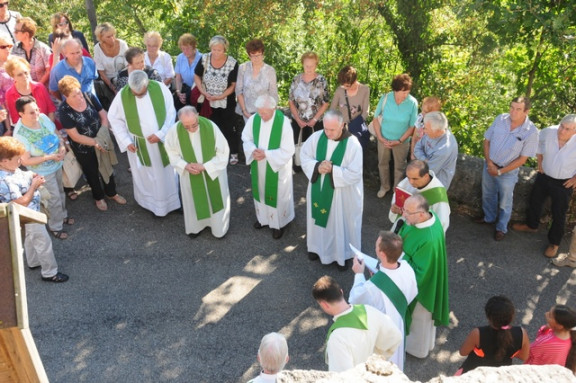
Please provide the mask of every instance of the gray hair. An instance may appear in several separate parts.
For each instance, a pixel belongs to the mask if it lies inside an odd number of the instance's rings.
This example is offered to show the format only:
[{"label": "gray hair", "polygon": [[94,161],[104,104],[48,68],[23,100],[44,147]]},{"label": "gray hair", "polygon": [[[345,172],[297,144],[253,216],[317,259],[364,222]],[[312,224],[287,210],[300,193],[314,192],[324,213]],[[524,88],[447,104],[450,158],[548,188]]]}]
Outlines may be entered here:
[{"label": "gray hair", "polygon": [[432,131],[438,131],[440,130],[445,131],[448,127],[448,121],[444,113],[437,111],[427,113],[424,117],[424,123],[430,123],[430,127]]},{"label": "gray hair", "polygon": [[279,333],[273,332],[268,334],[267,334],[262,338],[258,352],[258,358],[261,366],[265,373],[271,374],[275,374],[281,371],[284,367],[288,360],[288,346],[285,337]]},{"label": "gray hair", "polygon": [[407,199],[407,201],[410,200],[415,202],[416,204],[416,209],[426,212],[430,211],[429,210],[429,205],[425,197],[420,194],[414,194]]},{"label": "gray hair", "polygon": [[344,119],[343,115],[340,111],[336,110],[329,110],[324,114],[323,119],[324,120],[337,120],[339,124],[343,124],[344,123]]},{"label": "gray hair", "polygon": [[185,115],[189,115],[193,114],[197,116],[199,115],[198,111],[197,110],[194,106],[186,105],[179,110],[177,115],[179,120],[181,116]]},{"label": "gray hair", "polygon": [[209,42],[209,48],[211,48],[215,45],[219,44],[224,46],[225,51],[227,51],[229,47],[229,43],[227,39],[224,37],[219,35],[215,35],[217,36],[212,37]]},{"label": "gray hair", "polygon": [[560,124],[568,124],[573,125],[571,124],[576,124],[576,114],[569,114],[562,118],[562,119],[560,122]]},{"label": "gray hair", "polygon": [[148,76],[145,71],[140,70],[136,70],[131,72],[128,79],[128,84],[131,89],[136,92],[140,92],[141,91],[148,86],[149,80]]},{"label": "gray hair", "polygon": [[82,44],[80,40],[76,38],[71,38],[73,39],[68,39],[63,42],[62,41],[61,48],[63,52],[67,52],[67,50],[68,46],[74,43],[75,43],[79,46],[82,47]]},{"label": "gray hair", "polygon": [[263,94],[265,95],[261,95],[256,99],[255,103],[255,107],[258,109],[263,108],[275,109],[277,105],[276,99],[268,94]]}]

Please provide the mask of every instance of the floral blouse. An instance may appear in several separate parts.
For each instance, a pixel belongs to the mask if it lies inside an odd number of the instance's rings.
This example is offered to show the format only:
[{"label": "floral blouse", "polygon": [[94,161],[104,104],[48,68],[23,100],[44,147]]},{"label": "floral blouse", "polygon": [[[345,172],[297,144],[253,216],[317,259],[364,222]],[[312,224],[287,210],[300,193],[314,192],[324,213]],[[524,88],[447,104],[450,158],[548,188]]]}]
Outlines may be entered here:
[{"label": "floral blouse", "polygon": [[[19,198],[26,194],[30,188],[34,174],[32,171],[23,171],[18,168],[13,172],[3,170],[0,170],[0,203],[8,203],[11,201]],[[38,190],[35,190],[33,198],[27,207],[36,211],[40,211],[40,194]]]},{"label": "floral blouse", "polygon": [[327,81],[322,75],[318,74],[317,77],[308,83],[303,80],[303,74],[299,74],[294,79],[291,85],[289,93],[289,100],[293,102],[297,108],[299,117],[304,121],[308,121],[314,118],[315,115],[324,103],[330,103],[330,94],[329,94]]}]

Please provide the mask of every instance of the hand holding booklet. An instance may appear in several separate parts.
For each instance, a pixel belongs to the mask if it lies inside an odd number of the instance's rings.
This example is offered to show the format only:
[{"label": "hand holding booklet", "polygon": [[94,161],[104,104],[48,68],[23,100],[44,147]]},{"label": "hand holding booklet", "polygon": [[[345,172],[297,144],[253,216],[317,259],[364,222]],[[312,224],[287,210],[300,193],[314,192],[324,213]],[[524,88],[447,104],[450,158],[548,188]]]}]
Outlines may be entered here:
[{"label": "hand holding booklet", "polygon": [[402,209],[404,206],[405,201],[409,198],[412,194],[405,190],[399,187],[395,187],[395,203],[398,207]]},{"label": "hand holding booklet", "polygon": [[362,252],[356,248],[351,244],[349,244],[350,247],[357,257],[359,261],[364,262],[365,266],[373,273],[376,273],[378,270],[378,263],[379,263],[378,259],[370,256]]}]

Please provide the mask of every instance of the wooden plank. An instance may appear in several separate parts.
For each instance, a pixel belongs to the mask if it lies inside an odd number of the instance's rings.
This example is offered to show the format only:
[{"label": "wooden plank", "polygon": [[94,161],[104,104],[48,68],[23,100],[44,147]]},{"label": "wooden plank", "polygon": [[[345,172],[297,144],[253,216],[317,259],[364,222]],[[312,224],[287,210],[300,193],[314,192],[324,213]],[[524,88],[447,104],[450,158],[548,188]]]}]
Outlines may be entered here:
[{"label": "wooden plank", "polygon": [[36,372],[34,364],[28,350],[28,346],[20,330],[13,326],[12,328],[0,329],[0,358],[2,358],[0,364],[4,369],[0,375],[3,375],[6,380],[2,380],[2,382],[11,383],[39,383],[41,382]]},{"label": "wooden plank", "polygon": [[11,243],[9,229],[8,216],[0,217],[0,302],[3,302],[0,305],[0,328],[14,327],[17,326],[17,318],[15,288],[14,289],[13,262],[11,248]]}]

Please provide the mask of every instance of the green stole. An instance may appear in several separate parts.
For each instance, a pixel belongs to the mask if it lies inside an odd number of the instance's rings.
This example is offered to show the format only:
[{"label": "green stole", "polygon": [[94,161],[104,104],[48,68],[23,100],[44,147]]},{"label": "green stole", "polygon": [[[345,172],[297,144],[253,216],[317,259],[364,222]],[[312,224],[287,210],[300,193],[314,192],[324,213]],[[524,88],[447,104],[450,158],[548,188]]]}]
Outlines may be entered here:
[{"label": "green stole", "polygon": [[[207,172],[203,172],[195,175],[189,173],[189,177],[196,214],[198,220],[209,218],[211,214],[219,211],[224,207],[218,178],[213,180],[205,174]],[[209,120],[203,117],[198,117],[199,129],[198,134],[201,134],[201,148],[203,161],[206,162],[211,159],[216,155],[215,139],[213,125]],[[188,163],[197,163],[196,155],[193,149],[189,133],[184,127],[180,121],[176,127],[179,142],[183,158]],[[209,207],[212,206],[212,213]]]},{"label": "green stole", "polygon": [[367,322],[367,316],[366,309],[364,305],[352,305],[352,311],[347,314],[341,316],[337,318],[329,329],[326,338],[326,343],[331,335],[333,331],[339,328],[353,328],[357,329],[364,330],[368,329]]},{"label": "green stole", "polygon": [[[312,216],[316,225],[324,228],[326,227],[333,199],[334,191],[330,178],[332,174],[326,174],[322,183],[321,181],[322,177],[318,177],[316,181],[312,185],[311,194],[312,206],[311,204]],[[348,139],[348,137],[339,142],[330,159],[333,165],[340,166],[344,156]],[[323,131],[317,144],[316,155],[316,160],[320,162],[326,159],[328,143],[328,139]]]},{"label": "green stole", "polygon": [[444,202],[448,203],[447,191],[445,187],[436,187],[423,191],[418,191],[426,200],[430,206],[440,202]]},{"label": "green stole", "polygon": [[[269,206],[276,208],[278,195],[278,172],[274,172],[268,162],[266,162],[265,187],[265,192],[264,203]],[[278,109],[275,113],[267,149],[271,150],[280,148],[284,116]],[[258,161],[252,161],[251,166],[251,171],[252,191],[253,197],[256,201],[261,202],[258,184]],[[256,114],[253,120],[253,135],[255,146],[259,147],[259,137],[261,125],[261,119],[260,115]]]},{"label": "green stole", "polygon": [[386,273],[379,271],[371,277],[370,281],[380,289],[390,300],[403,319],[404,323],[404,330],[405,334],[409,334],[410,325],[412,320],[411,311],[408,310],[408,303],[404,294],[390,277]]},{"label": "green stole", "polygon": [[[135,142],[137,149],[137,154],[141,162],[144,166],[151,167],[151,162],[148,151],[146,137],[143,136],[136,102],[136,98],[132,92],[129,86],[125,86],[121,91],[121,99],[125,114],[127,126],[130,133],[135,136]],[[164,125],[166,116],[166,108],[163,93],[160,85],[154,81],[150,81],[147,88],[155,113],[159,129]],[[162,142],[158,142],[158,146],[163,166],[166,167],[169,163],[169,159]]]}]

